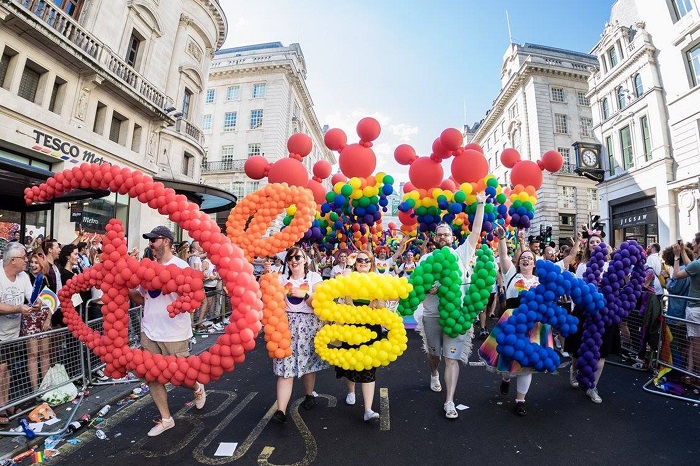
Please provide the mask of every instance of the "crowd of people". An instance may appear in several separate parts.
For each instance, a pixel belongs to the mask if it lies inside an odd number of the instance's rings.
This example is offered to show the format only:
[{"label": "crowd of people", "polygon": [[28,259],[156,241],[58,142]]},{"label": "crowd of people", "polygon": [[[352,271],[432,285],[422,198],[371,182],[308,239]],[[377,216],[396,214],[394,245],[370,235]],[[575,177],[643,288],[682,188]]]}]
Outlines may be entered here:
[{"label": "crowd of people", "polygon": [[[323,324],[313,310],[313,292],[321,281],[351,274],[372,272],[408,277],[435,249],[446,248],[454,254],[461,272],[463,293],[469,280],[480,234],[472,233],[459,244],[451,226],[442,222],[428,237],[388,241],[372,249],[355,250],[299,244],[273,257],[255,259],[253,265],[257,275],[273,271],[286,292],[286,311],[292,338],[292,355],[273,362],[273,372],[277,379],[277,409],[271,421],[285,424],[295,378],[301,378],[304,392],[303,409],[312,409],[316,404],[314,388],[317,373],[330,367],[314,350],[314,337]],[[518,305],[522,292],[537,287],[536,261],[548,260],[582,278],[593,250],[605,240],[602,232],[589,228],[560,246],[521,234],[508,243],[504,229],[495,229],[497,278],[487,305],[474,324],[474,330],[454,338],[444,333],[439,323],[437,281],[429,288],[418,318],[429,370],[427,389],[444,393],[443,412],[448,420],[459,417],[454,400],[462,361],[466,363],[478,334],[479,355],[490,368],[501,373],[500,393],[507,396],[512,379],[516,378],[515,413],[523,417],[527,413],[525,399],[531,384],[533,371],[506,360],[494,351],[496,344],[487,319],[506,319]],[[3,272],[0,276],[0,342],[32,335],[26,342],[27,374],[32,390],[36,390],[53,361],[52,341],[41,333],[63,326],[60,308],[51,314],[39,301],[29,300],[37,280],[56,293],[70,278],[99,262],[100,244],[80,233],[74,242],[62,246],[54,239],[33,240],[30,248],[18,241],[9,241],[3,255]],[[690,346],[686,354],[689,373],[700,373],[700,233],[690,244],[679,242],[663,249],[655,242],[647,248],[642,331],[628,327],[625,322],[606,329],[594,385],[585,392],[594,403],[602,403],[598,388],[606,357],[622,343],[630,343],[631,332],[642,333],[641,344],[627,355],[646,365],[658,347],[661,314],[688,320],[687,331]],[[162,225],[143,235],[150,243],[142,254],[135,248],[128,254],[137,259],[145,257],[165,265],[170,264],[202,271],[207,298],[193,316],[182,314],[170,319],[166,308],[177,296],[158,294],[140,288],[129,291],[132,303],[144,306],[140,345],[155,354],[188,356],[191,339],[196,332],[222,328],[226,322],[216,296],[221,292],[221,281],[215,267],[197,242],[175,243],[173,232]],[[356,384],[360,385],[366,423],[380,418],[373,405],[377,369],[351,370],[335,367],[336,377],[345,379],[345,403],[352,406],[357,402]],[[571,357],[569,380],[572,387],[578,387],[576,359],[583,326],[565,340],[553,334],[549,325],[537,325],[530,330],[530,340],[554,344],[564,357]],[[165,386],[152,381],[149,388],[162,419],[147,434],[154,437],[173,427],[175,422],[168,408]],[[81,295],[86,320],[100,318],[101,290],[93,289]],[[0,407],[7,404],[10,384],[7,353],[0,353]],[[383,308],[388,304],[377,300],[369,302],[348,297],[338,299],[344,304]],[[202,409],[207,398],[203,384],[192,387],[196,408]],[[478,195],[474,231],[479,231],[483,215],[484,195]],[[558,303],[583,320],[583,313],[564,296]],[[367,326],[380,339],[384,336],[381,326]],[[0,412],[0,424],[6,424],[11,411]],[[609,250],[604,271],[614,250]]]}]

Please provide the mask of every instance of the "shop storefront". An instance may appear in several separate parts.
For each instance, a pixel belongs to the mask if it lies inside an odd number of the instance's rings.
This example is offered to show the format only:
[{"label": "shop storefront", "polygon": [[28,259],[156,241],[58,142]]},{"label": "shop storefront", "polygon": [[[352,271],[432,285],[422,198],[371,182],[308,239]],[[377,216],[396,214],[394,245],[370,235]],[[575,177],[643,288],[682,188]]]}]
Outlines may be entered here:
[{"label": "shop storefront", "polygon": [[659,221],[655,195],[648,195],[648,193],[640,193],[639,195],[616,199],[614,204],[611,200],[611,212],[613,237],[611,241],[613,246],[618,245],[622,242],[628,240],[635,240],[646,248],[650,244],[655,243],[659,241]]}]

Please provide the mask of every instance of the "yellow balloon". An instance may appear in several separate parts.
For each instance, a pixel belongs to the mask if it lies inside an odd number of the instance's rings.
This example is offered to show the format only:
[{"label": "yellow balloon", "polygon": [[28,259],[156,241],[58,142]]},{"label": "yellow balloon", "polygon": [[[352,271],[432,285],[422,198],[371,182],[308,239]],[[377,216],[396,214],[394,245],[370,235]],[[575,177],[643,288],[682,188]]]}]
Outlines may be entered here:
[{"label": "yellow balloon", "polygon": [[374,188],[370,186],[366,186],[362,191],[363,195],[366,197],[371,197],[374,195],[373,192],[375,188]]},{"label": "yellow balloon", "polygon": [[296,213],[297,209],[296,205],[292,205],[288,207],[287,207],[286,211],[287,215],[292,216]]},{"label": "yellow balloon", "polygon": [[349,180],[349,184],[356,190],[360,188],[361,184],[361,180],[359,178],[355,177],[354,177]]},{"label": "yellow balloon", "polygon": [[474,203],[477,202],[475,194],[469,194],[466,198],[466,204],[469,205]]},{"label": "yellow balloon", "polygon": [[377,183],[382,183],[384,178],[386,174],[383,172],[378,172],[375,176],[375,181],[376,179]]},{"label": "yellow balloon", "polygon": [[344,186],[345,183],[342,182],[338,182],[334,184],[333,190],[336,194],[340,194],[343,186]]},{"label": "yellow balloon", "polygon": [[461,190],[466,194],[468,195],[471,194],[472,190],[472,185],[469,183],[462,183],[460,186],[460,190]]}]

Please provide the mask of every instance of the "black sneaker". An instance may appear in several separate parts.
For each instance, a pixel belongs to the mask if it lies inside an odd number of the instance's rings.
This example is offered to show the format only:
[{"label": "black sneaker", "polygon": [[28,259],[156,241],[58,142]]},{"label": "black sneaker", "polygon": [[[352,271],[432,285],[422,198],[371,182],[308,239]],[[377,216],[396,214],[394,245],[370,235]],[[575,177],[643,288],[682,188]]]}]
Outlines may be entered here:
[{"label": "black sneaker", "polygon": [[519,416],[525,416],[526,414],[526,407],[525,402],[516,402],[515,405],[514,412]]},{"label": "black sneaker", "polygon": [[105,375],[102,369],[97,369],[93,374],[93,379],[100,382],[105,382],[111,379]]},{"label": "black sneaker", "polygon": [[505,396],[508,395],[510,383],[510,381],[507,381],[503,380],[500,385],[500,393]]},{"label": "black sneaker", "polygon": [[316,401],[314,396],[312,395],[307,395],[306,394],[305,399],[302,403],[302,405],[306,410],[310,410],[311,409],[316,405]]},{"label": "black sneaker", "polygon": [[273,415],[271,419],[272,422],[278,424],[284,424],[286,421],[286,416],[281,410],[277,410]]},{"label": "black sneaker", "polygon": [[487,338],[489,334],[488,330],[485,328],[481,328],[479,335],[480,338],[483,339]]}]

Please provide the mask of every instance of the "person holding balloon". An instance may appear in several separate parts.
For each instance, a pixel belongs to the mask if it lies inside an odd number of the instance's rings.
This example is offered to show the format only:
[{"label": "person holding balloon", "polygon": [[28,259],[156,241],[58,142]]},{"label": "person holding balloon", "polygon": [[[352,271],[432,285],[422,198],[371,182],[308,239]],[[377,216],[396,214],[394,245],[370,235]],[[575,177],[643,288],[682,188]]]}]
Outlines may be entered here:
[{"label": "person holding balloon", "polygon": [[[435,282],[429,290],[423,302],[424,311],[423,316],[424,344],[430,369],[430,389],[436,392],[442,391],[439,374],[439,367],[441,360],[445,360],[445,372],[446,396],[443,408],[448,419],[456,419],[458,414],[455,408],[454,397],[459,376],[459,362],[463,357],[463,351],[468,351],[471,347],[471,331],[453,338],[445,334],[439,322],[439,313],[438,308],[440,299],[438,296],[439,282]],[[486,197],[484,192],[476,193],[477,207],[471,231],[464,243],[455,249],[452,249],[454,238],[451,225],[444,223],[437,224],[435,241],[438,248],[434,253],[443,248],[447,248],[456,256],[462,277],[462,284],[466,283],[471,271],[470,263],[475,253],[477,243],[481,235]],[[422,256],[421,262],[433,254]],[[462,295],[465,287],[462,286]]]},{"label": "person holding balloon", "polygon": [[375,250],[376,255],[374,261],[376,264],[376,271],[379,273],[389,273],[393,274],[395,270],[396,261],[400,256],[407,241],[408,237],[404,236],[392,256],[388,257],[389,248],[386,246],[378,246]]},{"label": "person holding balloon", "polygon": [[320,274],[309,271],[307,257],[302,248],[295,246],[288,249],[285,258],[287,266],[287,274],[278,276],[279,281],[286,292],[285,300],[289,329],[291,333],[291,341],[292,355],[281,359],[273,359],[273,371],[277,378],[277,402],[278,410],[273,414],[271,421],[278,424],[286,423],[286,413],[293,389],[294,378],[300,378],[304,387],[305,397],[302,406],[308,410],[317,405],[313,393],[316,377],[316,372],[328,368],[328,364],[319,357],[314,346],[314,338],[322,325],[321,320],[315,315],[311,305],[313,292],[317,285],[323,281]]},{"label": "person holding balloon", "polygon": [[[380,415],[372,410],[372,406],[375,388],[375,379],[376,367],[360,371],[354,370],[346,370],[340,367],[336,366],[336,378],[346,377],[348,392],[346,398],[346,404],[350,405],[354,405],[356,400],[355,387],[357,383],[361,384],[361,389],[364,402],[364,421],[367,422],[379,419]],[[362,273],[377,272],[375,259],[371,252],[367,250],[362,250],[357,253],[354,265],[355,272]],[[346,304],[352,304],[357,306],[364,305],[368,305],[374,309],[386,307],[386,303],[381,300],[373,300],[371,301],[348,298],[345,299]],[[362,343],[364,345],[370,345],[382,338],[382,329],[381,325],[363,325],[378,335],[373,339]],[[352,346],[344,343],[340,348],[351,348]]]},{"label": "person holding balloon", "polygon": [[[507,310],[502,316],[498,323],[506,321],[512,314],[514,309],[520,305],[520,293],[535,288],[539,283],[539,279],[535,272],[536,256],[534,252],[528,249],[521,252],[515,265],[508,253],[505,238],[505,231],[501,226],[497,226],[496,233],[498,240],[499,263],[505,285],[505,293]],[[502,376],[502,381],[500,387],[501,394],[507,395],[509,391],[511,378],[516,377],[517,385],[515,413],[522,417],[526,415],[525,399],[532,381],[532,373],[530,369],[521,367],[518,363],[512,360],[507,360],[496,352],[496,336],[493,332],[482,345],[479,350],[480,355],[487,365],[500,372]],[[536,325],[531,331],[530,337],[531,341],[552,341],[550,326]],[[550,334],[542,336],[538,333],[543,331]]]}]

